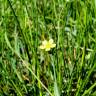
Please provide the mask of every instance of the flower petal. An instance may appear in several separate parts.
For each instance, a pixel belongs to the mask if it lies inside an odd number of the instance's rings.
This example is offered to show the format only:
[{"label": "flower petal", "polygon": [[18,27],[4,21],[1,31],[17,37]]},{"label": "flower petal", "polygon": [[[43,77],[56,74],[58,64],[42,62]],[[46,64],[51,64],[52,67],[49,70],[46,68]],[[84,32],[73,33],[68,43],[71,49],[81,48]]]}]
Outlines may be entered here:
[{"label": "flower petal", "polygon": [[46,48],[45,51],[50,51],[50,48]]},{"label": "flower petal", "polygon": [[54,48],[56,45],[57,44],[51,44],[51,48]]},{"label": "flower petal", "polygon": [[41,42],[43,43],[41,44],[46,45],[47,44],[47,40],[45,40]]},{"label": "flower petal", "polygon": [[53,39],[50,39],[49,42],[51,45],[53,43]]},{"label": "flower petal", "polygon": [[45,49],[45,46],[42,45],[38,47],[41,49]]}]

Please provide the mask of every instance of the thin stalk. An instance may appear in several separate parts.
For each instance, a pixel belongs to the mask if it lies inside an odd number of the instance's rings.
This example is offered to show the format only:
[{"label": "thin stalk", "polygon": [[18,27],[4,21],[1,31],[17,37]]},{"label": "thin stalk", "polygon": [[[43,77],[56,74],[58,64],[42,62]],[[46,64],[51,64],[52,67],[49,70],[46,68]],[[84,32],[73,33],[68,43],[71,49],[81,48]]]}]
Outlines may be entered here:
[{"label": "thin stalk", "polygon": [[26,50],[28,57],[30,65],[31,63],[31,56],[30,58],[28,47],[27,42],[25,38],[25,36],[20,25],[20,23],[16,14],[14,10],[10,1],[11,0],[7,0],[10,7],[12,11],[16,21],[19,27],[20,33],[22,34],[24,41]]}]

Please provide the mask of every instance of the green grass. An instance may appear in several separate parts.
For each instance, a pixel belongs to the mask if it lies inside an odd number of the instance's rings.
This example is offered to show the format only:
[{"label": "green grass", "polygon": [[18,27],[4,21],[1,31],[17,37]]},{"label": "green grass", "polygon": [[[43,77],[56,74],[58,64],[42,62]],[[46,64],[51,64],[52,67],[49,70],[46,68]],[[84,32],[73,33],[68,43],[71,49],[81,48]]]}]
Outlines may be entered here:
[{"label": "green grass", "polygon": [[[39,0],[0,0],[0,96],[96,96],[96,40],[96,0]],[[49,52],[39,49],[39,47],[44,39],[50,40],[48,39],[52,38],[56,44],[56,47],[51,49]]]}]

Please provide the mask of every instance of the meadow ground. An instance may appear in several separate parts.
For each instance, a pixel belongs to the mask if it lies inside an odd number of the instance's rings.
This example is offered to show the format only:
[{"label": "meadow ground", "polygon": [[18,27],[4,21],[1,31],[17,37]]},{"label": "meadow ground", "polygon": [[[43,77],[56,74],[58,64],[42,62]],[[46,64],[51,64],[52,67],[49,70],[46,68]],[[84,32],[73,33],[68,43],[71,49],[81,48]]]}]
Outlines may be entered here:
[{"label": "meadow ground", "polygon": [[96,0],[0,0],[0,96],[96,96]]}]

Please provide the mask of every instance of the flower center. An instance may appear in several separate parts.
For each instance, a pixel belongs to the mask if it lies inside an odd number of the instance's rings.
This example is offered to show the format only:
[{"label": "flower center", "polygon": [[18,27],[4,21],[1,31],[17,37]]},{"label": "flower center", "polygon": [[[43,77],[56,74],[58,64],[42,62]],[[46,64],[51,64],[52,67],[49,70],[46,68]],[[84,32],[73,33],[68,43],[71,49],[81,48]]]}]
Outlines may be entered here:
[{"label": "flower center", "polygon": [[51,46],[50,42],[49,44],[48,42],[46,45],[46,48],[50,48]]}]

